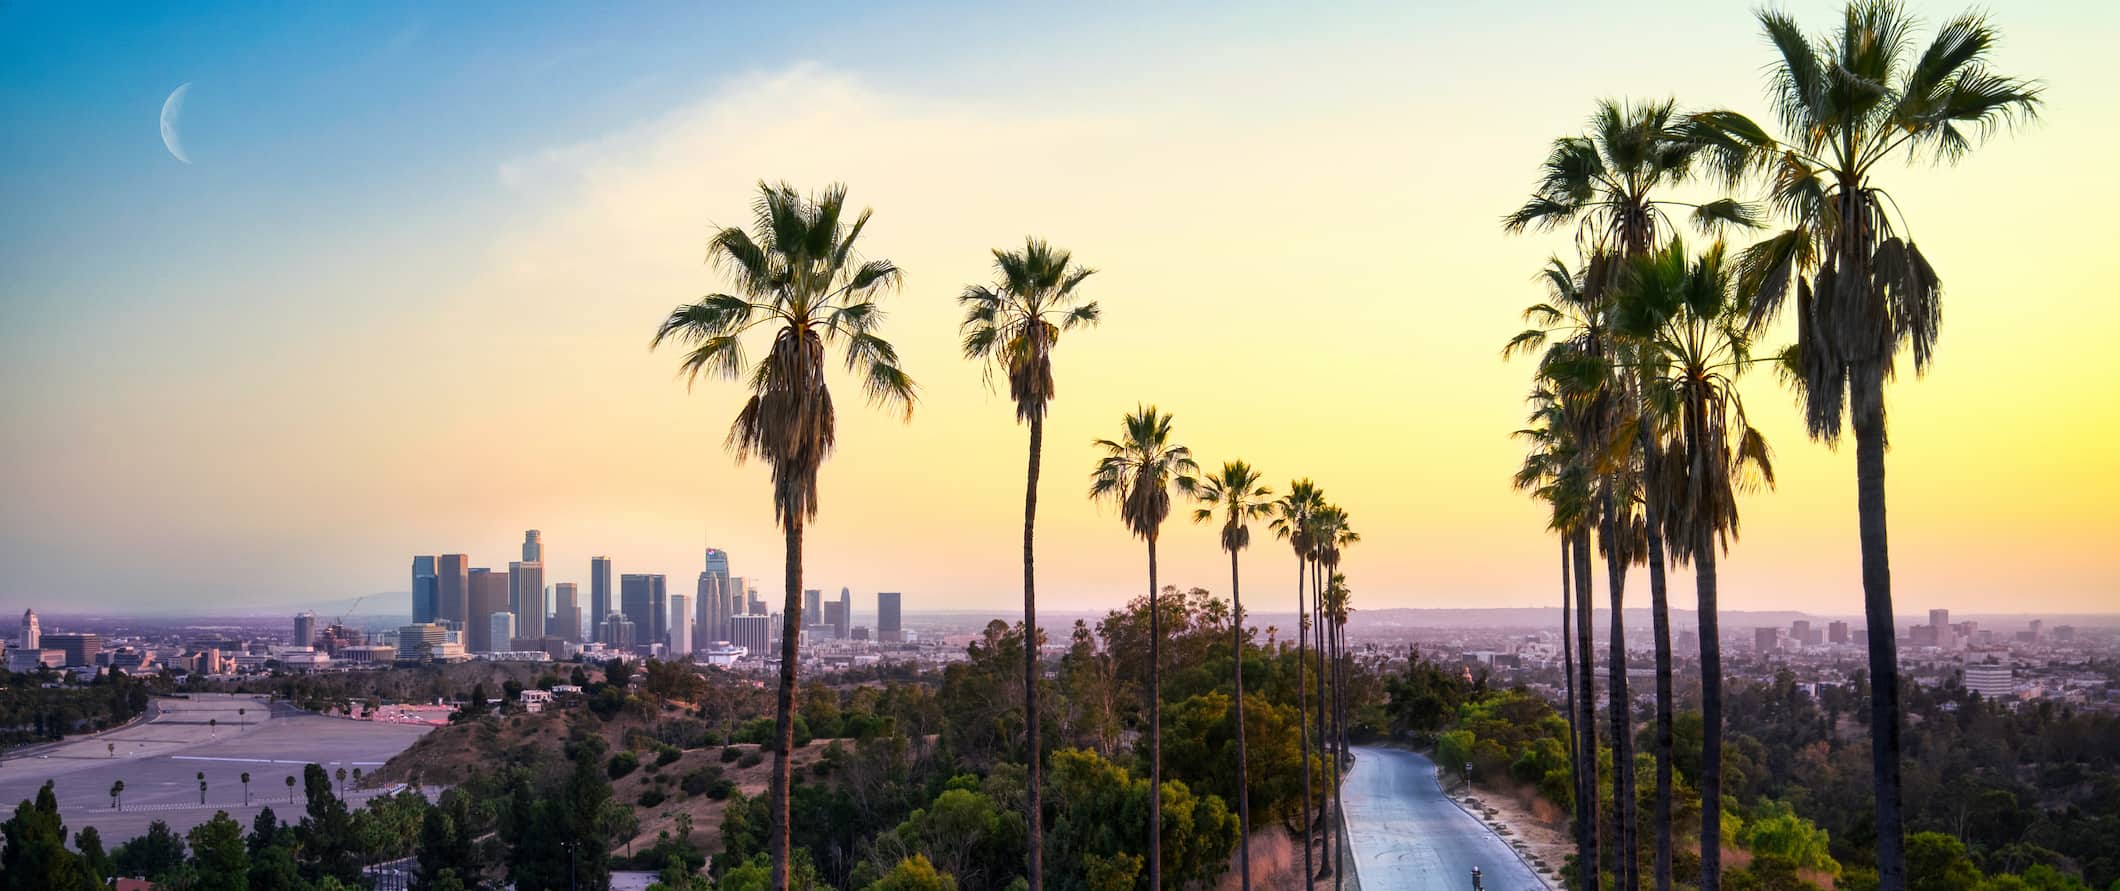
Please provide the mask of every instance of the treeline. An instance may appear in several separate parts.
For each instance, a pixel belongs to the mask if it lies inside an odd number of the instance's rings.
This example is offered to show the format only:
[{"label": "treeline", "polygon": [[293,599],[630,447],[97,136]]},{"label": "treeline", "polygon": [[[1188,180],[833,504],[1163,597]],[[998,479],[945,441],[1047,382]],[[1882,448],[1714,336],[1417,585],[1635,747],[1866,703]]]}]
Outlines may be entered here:
[{"label": "treeline", "polygon": [[[1900,695],[1907,708],[1904,779],[1907,808],[1909,887],[1921,891],[2120,890],[2120,858],[2111,839],[2120,838],[2120,717],[2041,704],[2011,710],[1950,682],[1936,688],[1909,686]],[[1868,689],[1860,672],[1849,688],[1821,687],[1816,698],[1786,670],[1770,682],[1728,684],[1729,725],[1723,741],[1721,824],[1724,847],[1741,853],[1723,868],[1723,882],[1734,891],[1874,891],[1878,886],[1867,727]],[[1390,731],[1434,746],[1447,771],[1469,762],[1482,785],[1533,794],[1563,813],[1572,810],[1575,781],[1567,754],[1568,721],[1548,703],[1522,689],[1490,689],[1484,672],[1468,681],[1457,668],[1415,658],[1403,672],[1384,679]],[[1699,869],[1703,721],[1690,707],[1675,715],[1673,777],[1674,873]],[[1610,879],[1626,847],[1616,844],[1612,748],[1599,747],[1601,869]],[[1640,772],[1654,769],[1646,744],[1656,727],[1647,715],[1631,715]],[[1643,871],[1654,861],[1653,840],[1642,839],[1632,852]],[[1636,789],[1640,809],[1654,805],[1652,786]],[[1574,882],[1581,868],[1572,858],[1566,872]]]},{"label": "treeline", "polygon": [[49,671],[16,673],[0,669],[0,748],[57,740],[68,734],[96,732],[124,723],[143,713],[153,693],[166,689],[166,682],[156,679],[133,679],[121,673],[100,670],[86,685],[62,680],[67,674]]}]

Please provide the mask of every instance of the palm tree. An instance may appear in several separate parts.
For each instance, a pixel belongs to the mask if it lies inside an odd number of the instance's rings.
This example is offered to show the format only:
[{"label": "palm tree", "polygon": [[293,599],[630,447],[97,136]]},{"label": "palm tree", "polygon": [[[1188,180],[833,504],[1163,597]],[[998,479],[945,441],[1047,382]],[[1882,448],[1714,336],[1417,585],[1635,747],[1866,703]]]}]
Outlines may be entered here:
[{"label": "palm tree", "polygon": [[1150,807],[1148,888],[1161,888],[1160,723],[1160,610],[1158,602],[1156,546],[1161,526],[1171,509],[1170,488],[1191,494],[1199,468],[1186,447],[1170,441],[1171,416],[1144,405],[1123,418],[1121,440],[1096,439],[1094,445],[1106,454],[1094,468],[1089,495],[1092,500],[1109,500],[1118,506],[1120,517],[1129,530],[1147,543],[1149,579],[1150,653],[1148,675],[1150,762]]},{"label": "palm tree", "polygon": [[110,794],[113,802],[112,807],[114,810],[121,809],[122,794],[125,788],[125,785],[122,779],[114,782],[110,790]]},{"label": "palm tree", "polygon": [[1881,165],[1896,160],[1957,161],[1995,129],[2035,118],[2041,101],[2039,84],[1998,75],[1987,64],[1998,34],[1983,15],[1970,11],[1944,23],[1917,57],[1913,17],[1895,0],[1858,0],[1847,5],[1837,31],[1809,38],[1788,14],[1762,10],[1757,18],[1778,55],[1771,70],[1770,102],[1788,139],[1776,140],[1745,116],[1724,110],[1696,115],[1703,143],[1714,147],[1726,173],[1761,172],[1788,229],[1746,250],[1737,266],[1754,326],[1771,321],[1795,294],[1798,338],[1785,354],[1813,438],[1837,444],[1845,416],[1856,436],[1859,533],[1872,691],[1872,735],[1880,891],[1903,891],[1906,882],[1900,797],[1900,723],[1884,482],[1885,421],[1883,391],[1901,350],[1910,347],[1917,376],[1930,364],[1939,332],[1941,281],[1911,237],[1890,196],[1873,178]]},{"label": "palm tree", "polygon": [[1239,865],[1242,889],[1250,889],[1248,774],[1244,711],[1243,663],[1245,655],[1245,625],[1240,591],[1239,552],[1250,545],[1249,521],[1269,519],[1273,511],[1271,489],[1261,484],[1260,474],[1244,461],[1227,461],[1218,473],[1201,479],[1194,494],[1203,506],[1195,509],[1194,522],[1214,522],[1221,515],[1220,543],[1231,559],[1232,627],[1237,757],[1239,766],[1237,789],[1240,823]]},{"label": "palm tree", "polygon": [[335,777],[339,786],[339,793],[342,798],[345,796],[345,782],[347,778],[347,771],[345,767],[341,766],[335,770]]},{"label": "palm tree", "polygon": [[1578,878],[1585,890],[1595,891],[1600,885],[1598,747],[1596,725],[1595,658],[1592,635],[1594,581],[1592,577],[1591,530],[1598,522],[1602,505],[1590,492],[1604,475],[1597,465],[1604,407],[1602,396],[1608,370],[1594,351],[1606,336],[1603,308],[1586,285],[1586,273],[1570,269],[1560,258],[1551,258],[1539,275],[1548,297],[1522,312],[1529,327],[1503,346],[1503,358],[1542,349],[1533,399],[1553,427],[1551,436],[1566,446],[1558,473],[1572,475],[1582,499],[1567,537],[1575,589],[1574,698],[1575,758],[1573,765]]},{"label": "palm tree", "polygon": [[244,792],[244,803],[247,808],[250,804],[250,793],[248,787],[251,781],[251,774],[246,771],[240,774],[240,779]]},{"label": "palm tree", "polygon": [[1277,538],[1289,541],[1298,561],[1297,588],[1298,620],[1296,638],[1298,646],[1298,723],[1302,754],[1303,792],[1301,831],[1306,889],[1314,885],[1315,876],[1311,850],[1314,831],[1312,814],[1311,759],[1306,687],[1306,644],[1309,624],[1304,597],[1305,578],[1314,548],[1311,517],[1324,503],[1319,489],[1307,478],[1293,481],[1287,494],[1274,504],[1275,515],[1270,525]]},{"label": "palm tree", "polygon": [[206,801],[206,795],[208,788],[208,783],[204,777],[203,772],[198,774],[198,786],[200,794],[200,799],[202,806]]},{"label": "palm tree", "polygon": [[296,784],[296,778],[292,775],[285,777],[285,784],[289,791],[289,802],[291,805],[294,801],[294,792]]},{"label": "palm tree", "polygon": [[[1321,731],[1321,738],[1329,739],[1333,822],[1345,819],[1341,783],[1349,756],[1345,732],[1346,675],[1340,647],[1340,632],[1344,631],[1345,585],[1336,595],[1343,599],[1337,611],[1328,598],[1335,595],[1331,588],[1331,579],[1337,577],[1342,549],[1361,540],[1353,530],[1347,512],[1336,505],[1328,505],[1316,513],[1318,558],[1315,565],[1325,574],[1319,587],[1317,610],[1321,660],[1330,654],[1329,671],[1332,692],[1330,713],[1332,732],[1328,737]],[[1345,837],[1330,848],[1336,889],[1344,880]],[[1325,702],[1321,696],[1321,717]]]},{"label": "palm tree", "polygon": [[1054,249],[1042,240],[1028,238],[1022,252],[993,251],[997,276],[995,286],[968,285],[959,299],[967,309],[961,326],[965,357],[986,362],[989,379],[997,368],[1007,377],[1018,420],[1030,426],[1023,543],[1025,656],[1024,689],[1028,753],[1028,881],[1031,891],[1042,889],[1042,761],[1037,690],[1038,662],[1034,560],[1034,535],[1046,405],[1056,395],[1050,355],[1062,331],[1097,323],[1100,309],[1095,302],[1081,303],[1075,289],[1094,271],[1073,262],[1069,251]]},{"label": "palm tree", "polygon": [[1550,510],[1548,528],[1557,533],[1560,545],[1560,570],[1562,601],[1561,632],[1565,694],[1571,764],[1577,764],[1582,752],[1577,722],[1574,645],[1571,630],[1571,540],[1584,529],[1584,518],[1589,510],[1590,486],[1587,473],[1576,455],[1576,446],[1568,437],[1569,425],[1564,405],[1548,387],[1534,388],[1528,399],[1533,407],[1528,426],[1514,434],[1532,444],[1512,482],[1520,490],[1528,490]]},{"label": "palm tree", "polygon": [[[1718,242],[1696,261],[1676,238],[1666,249],[1631,261],[1628,285],[1619,292],[1613,326],[1646,347],[1641,370],[1649,401],[1673,407],[1664,413],[1678,418],[1676,451],[1684,457],[1667,468],[1666,498],[1672,508],[1665,520],[1674,559],[1694,564],[1699,602],[1703,683],[1702,887],[1719,881],[1722,703],[1715,547],[1737,536],[1736,492],[1774,483],[1771,459],[1764,438],[1748,424],[1735,379],[1751,361],[1744,307],[1736,294],[1723,246]],[[1657,730],[1660,740],[1672,731],[1660,720]]]},{"label": "palm tree", "polygon": [[[775,761],[771,779],[773,889],[788,888],[790,763],[801,616],[802,539],[806,524],[818,515],[818,471],[835,444],[835,412],[825,377],[828,346],[839,341],[846,369],[859,375],[866,395],[873,404],[897,408],[910,420],[916,387],[900,367],[895,348],[876,333],[884,315],[876,299],[900,280],[900,270],[888,260],[860,260],[854,247],[872,212],[865,209],[850,224],[844,219],[845,187],[837,184],[807,199],[785,184],[773,186],[760,182],[752,232],[734,226],[721,229],[708,241],[709,258],[735,279],[739,294],[715,294],[673,310],[656,332],[651,348],[672,339],[688,346],[679,370],[692,383],[703,373],[728,378],[745,375],[751,393],[724,443],[740,461],[758,455],[772,467],[774,513],[785,534],[785,589],[779,686],[776,699]],[[766,327],[775,328],[767,354],[754,365],[745,360],[744,335]]]},{"label": "palm tree", "polygon": [[[1671,228],[1669,211],[1686,208],[1691,221],[1705,231],[1758,225],[1758,213],[1747,204],[1726,198],[1697,203],[1673,200],[1660,193],[1693,177],[1696,160],[1707,150],[1672,99],[1640,104],[1600,100],[1583,135],[1556,139],[1529,201],[1502,221],[1505,230],[1548,229],[1574,222],[1579,250],[1590,258],[1584,284],[1594,302],[1606,303],[1624,261],[1650,251]],[[1626,698],[1624,648],[1615,642],[1611,665],[1615,726],[1615,795],[1619,820],[1620,880],[1630,891],[1638,886],[1631,746]],[[1654,487],[1643,489],[1643,510],[1649,515],[1647,548],[1657,657],[1659,721],[1668,721],[1671,713],[1668,617]],[[1669,798],[1670,753],[1659,746],[1657,757],[1659,779],[1655,882],[1657,891],[1670,891],[1672,835]],[[1613,641],[1622,641],[1623,566],[1639,555],[1614,539],[1632,524],[1608,511],[1616,525],[1602,532],[1611,582]],[[1633,432],[1645,483],[1655,467],[1654,440],[1646,423]],[[1597,343],[1599,353],[1623,361],[1621,344]],[[1631,487],[1620,494],[1623,515],[1631,504]],[[1622,393],[1633,389],[1624,376],[1613,382]],[[1606,489],[1617,482],[1606,474]]]}]

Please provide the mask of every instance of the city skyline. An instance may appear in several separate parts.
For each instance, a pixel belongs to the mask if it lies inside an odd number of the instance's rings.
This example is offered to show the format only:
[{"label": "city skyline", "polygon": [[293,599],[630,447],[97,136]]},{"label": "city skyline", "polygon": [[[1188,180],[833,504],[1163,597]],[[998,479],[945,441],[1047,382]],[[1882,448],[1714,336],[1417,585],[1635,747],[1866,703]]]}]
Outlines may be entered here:
[{"label": "city skyline", "polygon": [[[975,607],[1014,587],[1021,427],[958,351],[956,292],[988,277],[989,250],[1039,233],[1101,270],[1088,286],[1108,321],[1069,339],[1048,430],[1040,529],[1042,605],[1107,608],[1139,594],[1136,547],[1112,516],[1079,498],[1093,438],[1144,399],[1175,414],[1178,437],[1208,461],[1246,458],[1277,488],[1308,475],[1360,518],[1367,545],[1347,558],[1360,602],[1373,607],[1549,603],[1553,549],[1536,506],[1508,488],[1524,373],[1495,356],[1536,290],[1529,276],[1568,236],[1497,237],[1495,221],[1523,200],[1550,138],[1579,129],[1594,98],[1642,98],[1764,112],[1758,35],[1723,9],[1673,2],[1619,13],[1549,5],[1510,24],[1527,63],[1482,79],[1477,95],[1441,86],[1488,65],[1462,33],[1498,27],[1459,10],[1357,5],[1305,16],[1237,6],[1208,26],[1180,10],[1092,10],[1071,25],[1090,52],[999,54],[1017,33],[1004,17],[943,10],[810,10],[712,20],[673,11],[527,10],[505,30],[466,26],[474,10],[208,11],[111,23],[78,8],[11,5],[0,12],[9,117],[32,122],[27,138],[0,145],[0,186],[17,206],[49,209],[0,221],[0,422],[10,460],[0,463],[0,606],[76,602],[119,611],[198,602],[274,609],[405,589],[405,556],[444,546],[497,570],[527,525],[553,532],[546,565],[576,567],[593,554],[689,581],[704,538],[737,555],[766,601],[778,603],[779,563],[764,466],[734,464],[717,449],[738,399],[726,386],[688,390],[646,338],[670,307],[725,285],[699,258],[706,225],[741,221],[760,176],[813,188],[841,180],[876,215],[863,243],[909,270],[889,328],[923,394],[913,423],[847,410],[839,459],[821,472],[828,512],[807,532],[811,577],[918,591],[932,608]],[[1894,580],[1903,603],[2084,612],[2115,608],[2114,480],[2086,475],[2120,426],[2120,408],[2092,384],[2120,372],[2089,326],[2054,325],[2095,303],[2103,248],[2079,210],[2120,196],[2120,184],[2088,177],[2113,110],[2094,39],[2120,27],[2114,6],[2060,3],[2012,11],[1998,64],[2048,81],[2044,120],[1952,167],[1881,170],[1950,288],[1944,348],[1930,375],[1891,388]],[[1745,501],[1744,543],[1722,567],[1725,607],[1859,611],[1851,452],[1809,444],[1788,394],[1762,373],[1741,383],[1776,452],[1778,491]],[[1179,523],[1166,530],[1164,579],[1227,594],[1213,529]],[[1616,59],[1587,71],[1565,60],[1581,40],[1625,40],[1647,21],[1694,35],[1660,59]],[[1292,599],[1286,547],[1254,541],[1244,580],[1262,606]],[[1173,331],[1194,342],[1307,343],[1270,367],[1169,348]],[[188,82],[188,165],[158,144],[156,110]],[[893,35],[868,56],[816,56],[817,29]],[[1356,394],[1377,381],[1407,382],[1400,405],[1379,411]],[[1342,197],[1336,232],[1312,225],[1318,195]],[[937,487],[937,455],[978,484]],[[1432,121],[1468,119],[1463,140],[1434,139]],[[1791,12],[1818,21],[1833,5],[1801,0]],[[1185,227],[1162,221],[1167,207],[1192,209]],[[492,430],[536,431],[496,446]]]}]

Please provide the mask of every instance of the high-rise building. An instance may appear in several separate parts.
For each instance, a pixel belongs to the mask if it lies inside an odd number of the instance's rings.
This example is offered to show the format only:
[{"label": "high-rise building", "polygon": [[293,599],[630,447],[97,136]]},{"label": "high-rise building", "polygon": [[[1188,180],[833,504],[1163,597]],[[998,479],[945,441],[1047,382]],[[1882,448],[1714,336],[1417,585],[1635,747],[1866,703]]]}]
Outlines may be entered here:
[{"label": "high-rise building", "polygon": [[898,592],[879,592],[877,596],[878,610],[877,634],[880,642],[903,642],[902,619],[902,594]]},{"label": "high-rise building", "polygon": [[723,580],[710,571],[702,571],[698,577],[694,601],[696,610],[694,634],[699,643],[728,639],[725,610],[727,601],[722,593]]},{"label": "high-rise building", "polygon": [[41,648],[62,651],[65,667],[95,666],[97,654],[102,650],[100,634],[92,633],[54,633],[41,634]]},{"label": "high-rise building", "polygon": [[835,625],[837,630],[837,637],[842,640],[850,638],[851,618],[851,593],[849,589],[843,586],[839,598],[838,607]]},{"label": "high-rise building", "polygon": [[803,594],[803,601],[801,622],[806,625],[821,622],[824,613],[821,589],[804,589]]},{"label": "high-rise building", "polygon": [[1945,609],[1930,609],[1929,614],[1929,624],[1934,645],[1941,647],[1950,648],[1953,638],[1953,633],[1950,627],[1949,610]]},{"label": "high-rise building", "polygon": [[39,620],[33,609],[26,609],[21,621],[20,631],[17,642],[17,648],[28,650],[36,650],[41,648],[41,634]]},{"label": "high-rise building", "polygon": [[430,555],[414,556],[412,566],[411,613],[415,624],[432,622],[436,618],[438,577],[435,557]]},{"label": "high-rise building", "polygon": [[522,548],[522,563],[543,563],[543,550],[540,531],[532,529],[525,532],[525,541]]},{"label": "high-rise building", "polygon": [[469,602],[468,569],[468,556],[463,554],[444,554],[437,557],[437,589],[436,622],[451,625],[461,631],[469,628],[467,621],[472,614]]},{"label": "high-rise building", "polygon": [[623,574],[620,583],[620,610],[634,625],[635,645],[667,642],[668,620],[666,577],[660,574]]},{"label": "high-rise building", "polygon": [[689,595],[680,592],[670,595],[669,624],[669,651],[671,658],[680,660],[688,658],[694,648],[693,633],[693,614]]},{"label": "high-rise building", "polygon": [[[500,612],[509,612],[508,595],[508,577],[484,567],[470,569],[467,574],[469,613],[465,621],[467,635],[467,649],[473,652],[494,652],[496,642],[490,637],[491,615]],[[508,646],[508,641],[497,641],[500,647]]]},{"label": "high-rise building", "polygon": [[509,569],[509,589],[511,597],[511,610],[516,614],[516,631],[518,636],[534,639],[544,637],[545,621],[548,609],[541,562],[511,562]]},{"label": "high-rise building", "polygon": [[623,652],[634,646],[634,635],[635,623],[621,612],[612,612],[600,623],[601,629],[599,635],[603,643],[612,650]]},{"label": "high-rise building", "polygon": [[1834,621],[1828,624],[1828,641],[1834,644],[1841,645],[1849,643],[1849,624],[1844,621]]},{"label": "high-rise building", "polygon": [[826,633],[820,637],[814,635],[812,640],[828,639],[833,640],[844,639],[845,632],[849,624],[845,614],[845,604],[837,600],[824,603],[823,617],[813,625],[826,629]]},{"label": "high-rise building", "polygon": [[491,651],[505,651],[513,648],[513,642],[517,637],[515,620],[516,614],[509,612],[496,612],[489,616],[488,635]]},{"label": "high-rise building", "polygon": [[2015,696],[2012,665],[1991,659],[1978,663],[1967,662],[1963,667],[1964,687],[1978,693],[1986,700],[2006,700]]},{"label": "high-rise building", "polygon": [[732,643],[745,649],[753,656],[766,659],[773,650],[777,622],[775,617],[764,615],[746,614],[734,617]]},{"label": "high-rise building", "polygon": [[1775,627],[1755,628],[1755,649],[1762,653],[1770,653],[1779,649],[1780,630]]},{"label": "high-rise building", "polygon": [[554,618],[546,629],[549,635],[573,642],[581,642],[584,638],[581,630],[577,583],[561,582],[554,585]]},{"label": "high-rise building", "polygon": [[311,611],[304,611],[294,615],[292,644],[296,646],[309,646],[315,643],[317,615]]},{"label": "high-rise building", "polygon": [[591,557],[590,603],[589,608],[595,627],[592,637],[597,641],[604,642],[602,632],[605,620],[614,609],[615,605],[612,600],[611,560],[605,556]]},{"label": "high-rise building", "polygon": [[758,594],[755,581],[747,580],[746,587],[748,602],[747,613],[758,615],[770,615],[763,599]]}]

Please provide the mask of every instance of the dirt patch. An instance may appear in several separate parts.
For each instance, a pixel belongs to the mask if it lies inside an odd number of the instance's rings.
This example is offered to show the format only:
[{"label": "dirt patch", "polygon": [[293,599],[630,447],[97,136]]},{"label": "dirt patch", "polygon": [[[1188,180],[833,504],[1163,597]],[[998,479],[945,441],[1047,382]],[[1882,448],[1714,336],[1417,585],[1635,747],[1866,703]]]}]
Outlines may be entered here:
[{"label": "dirt patch", "polygon": [[1560,870],[1575,848],[1569,833],[1569,817],[1529,787],[1497,788],[1479,785],[1468,798],[1461,786],[1457,788],[1455,798],[1491,827],[1546,879],[1552,887],[1560,887]]}]

